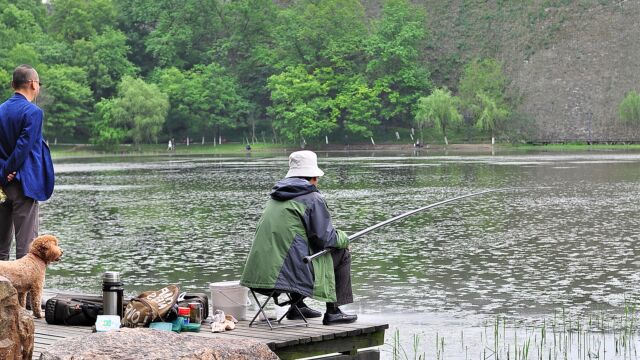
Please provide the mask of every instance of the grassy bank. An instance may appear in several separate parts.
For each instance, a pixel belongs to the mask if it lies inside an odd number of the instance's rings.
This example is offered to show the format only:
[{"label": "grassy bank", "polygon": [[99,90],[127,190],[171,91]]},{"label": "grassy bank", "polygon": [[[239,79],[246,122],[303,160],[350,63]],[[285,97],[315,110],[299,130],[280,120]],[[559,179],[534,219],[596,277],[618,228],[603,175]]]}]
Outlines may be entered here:
[{"label": "grassy bank", "polygon": [[581,151],[604,150],[617,150],[621,151],[632,150],[640,150],[640,144],[591,144],[591,145],[584,143],[569,143],[565,144],[548,144],[544,145],[518,144],[519,145],[504,144],[499,147],[506,148],[528,150],[557,151]]},{"label": "grassy bank", "polygon": [[[135,147],[131,145],[122,145],[116,148],[107,150],[86,144],[78,145],[57,145],[51,146],[52,157],[56,158],[75,157],[110,156],[111,155],[133,156],[146,155],[167,155],[171,154],[180,155],[237,155],[247,153],[246,145],[238,143],[231,143],[222,145],[204,144],[192,144],[188,146],[185,144],[178,144],[173,151],[167,150],[167,145],[163,144],[144,144],[139,147]],[[287,149],[287,145],[264,143],[251,144],[251,152],[283,152]],[[288,148],[293,149],[293,145]]]},{"label": "grassy bank", "polygon": [[[105,156],[119,155],[124,156],[157,155],[243,155],[248,152],[242,143],[230,143],[221,145],[205,144],[204,145],[196,143],[189,146],[185,144],[178,144],[174,151],[168,151],[165,144],[145,144],[137,148],[131,145],[122,145],[115,149],[106,150],[90,145],[58,145],[50,146],[53,158]],[[540,151],[558,152],[569,151],[635,151],[640,150],[640,144],[619,145],[621,144],[609,145],[603,144],[591,145],[573,144],[524,145],[496,144],[493,150]],[[391,143],[386,143],[374,145],[365,143],[346,146],[347,145],[308,145],[308,149],[316,151],[343,151],[347,150],[356,151],[360,150],[373,151],[402,151],[413,148],[411,144]],[[436,144],[426,144],[422,150],[429,151],[438,151],[445,150],[483,153],[491,150],[491,145],[483,142],[478,144],[451,144],[447,146]],[[300,149],[300,147],[292,144],[255,143],[251,145],[251,153],[287,153]]]}]

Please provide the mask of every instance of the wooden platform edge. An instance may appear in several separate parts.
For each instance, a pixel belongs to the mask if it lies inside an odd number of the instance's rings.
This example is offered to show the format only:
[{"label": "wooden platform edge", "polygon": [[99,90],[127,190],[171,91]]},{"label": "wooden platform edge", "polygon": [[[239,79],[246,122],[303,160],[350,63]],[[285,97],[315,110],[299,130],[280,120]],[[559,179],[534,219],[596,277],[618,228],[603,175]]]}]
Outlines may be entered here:
[{"label": "wooden platform edge", "polygon": [[352,357],[357,356],[358,350],[368,348],[384,345],[384,329],[370,333],[357,335],[350,337],[335,338],[331,340],[294,345],[284,348],[275,349],[274,351],[279,358],[283,360],[290,360],[336,353],[348,354]]},{"label": "wooden platform edge", "polygon": [[[377,324],[357,323],[328,326],[322,325],[320,321],[310,321],[309,327],[304,327],[277,329],[272,330],[266,329],[249,328],[244,320],[237,325],[236,330],[223,333],[211,333],[207,332],[195,333],[183,333],[189,336],[197,336],[207,338],[244,338],[251,339],[264,343],[278,356],[282,359],[294,359],[339,353],[346,354],[352,359],[359,358],[357,351],[384,345],[384,334],[389,324]],[[43,319],[36,319],[35,324],[35,346],[32,360],[38,359],[40,354],[56,341],[68,338],[91,334],[91,327],[70,327],[47,324]]]}]

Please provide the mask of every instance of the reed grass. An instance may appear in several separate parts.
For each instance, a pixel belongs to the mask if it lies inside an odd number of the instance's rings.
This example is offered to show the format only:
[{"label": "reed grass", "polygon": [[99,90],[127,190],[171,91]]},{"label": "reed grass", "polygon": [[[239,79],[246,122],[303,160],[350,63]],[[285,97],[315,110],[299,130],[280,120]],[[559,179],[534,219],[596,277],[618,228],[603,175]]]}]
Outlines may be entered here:
[{"label": "reed grass", "polygon": [[[627,359],[638,359],[639,308],[637,300],[630,301],[625,299],[621,314],[612,314],[599,309],[584,315],[571,314],[564,309],[554,312],[553,316],[536,321],[512,319],[498,314],[492,321],[486,321],[479,335],[482,348],[470,349],[468,345],[469,336],[462,331],[458,339],[445,337],[438,333],[435,334],[435,342],[430,341],[424,336],[413,334],[411,340],[411,349],[407,352],[403,347],[399,329],[394,332],[392,343],[385,344],[390,349],[391,358],[395,360],[447,359],[449,354],[457,353],[455,359],[510,360],[560,360]],[[461,347],[455,346],[456,339]]]}]

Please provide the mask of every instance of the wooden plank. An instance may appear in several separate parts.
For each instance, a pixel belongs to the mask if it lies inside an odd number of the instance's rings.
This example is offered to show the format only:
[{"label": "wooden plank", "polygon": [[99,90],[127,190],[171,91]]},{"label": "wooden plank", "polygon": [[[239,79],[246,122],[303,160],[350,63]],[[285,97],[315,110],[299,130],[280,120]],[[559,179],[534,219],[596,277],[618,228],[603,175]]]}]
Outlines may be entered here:
[{"label": "wooden plank", "polygon": [[300,342],[300,336],[296,336],[291,334],[287,334],[279,331],[258,331],[244,330],[241,328],[237,328],[234,330],[221,333],[230,336],[241,336],[250,337],[267,340],[266,342],[275,344],[294,345]]},{"label": "wooden plank", "polygon": [[333,340],[320,342],[316,342],[283,348],[275,350],[276,354],[283,360],[296,359],[303,357],[308,357],[334,353],[355,353],[358,349],[384,345],[384,331],[367,334],[363,334],[349,338],[337,338]]}]

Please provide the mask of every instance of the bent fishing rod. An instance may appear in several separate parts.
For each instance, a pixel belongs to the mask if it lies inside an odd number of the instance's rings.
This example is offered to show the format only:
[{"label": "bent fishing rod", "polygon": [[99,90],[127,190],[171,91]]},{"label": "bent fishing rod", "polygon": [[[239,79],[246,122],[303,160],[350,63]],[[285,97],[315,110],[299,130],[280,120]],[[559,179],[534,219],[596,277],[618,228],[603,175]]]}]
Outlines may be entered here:
[{"label": "bent fishing rod", "polygon": [[[349,242],[364,235],[376,229],[417,213],[423,211],[465,198],[477,196],[492,192],[510,190],[514,188],[502,188],[500,189],[492,189],[470,194],[468,194],[448,199],[415,209],[386,220],[353,234],[348,237]],[[303,263],[309,263],[314,259],[331,251],[333,248],[327,248],[323,250],[303,258]]]}]

